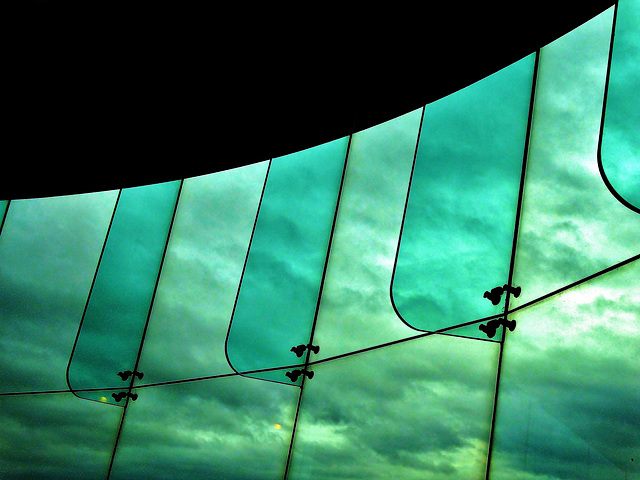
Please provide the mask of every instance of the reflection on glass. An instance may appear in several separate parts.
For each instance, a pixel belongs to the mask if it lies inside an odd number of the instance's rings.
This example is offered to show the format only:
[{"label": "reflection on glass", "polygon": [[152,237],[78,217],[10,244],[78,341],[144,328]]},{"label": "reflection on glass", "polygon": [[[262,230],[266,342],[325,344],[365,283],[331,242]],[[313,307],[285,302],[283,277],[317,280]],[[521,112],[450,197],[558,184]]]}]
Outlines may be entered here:
[{"label": "reflection on glass", "polygon": [[167,386],[138,389],[139,399],[129,404],[110,479],[115,480],[136,478],[185,480],[226,479],[276,480],[282,478],[288,451],[298,397],[299,389],[269,382],[260,382],[239,376]]},{"label": "reflection on glass", "polygon": [[612,196],[602,181],[597,164],[597,146],[607,65],[612,13],[611,9],[586,24],[545,47],[541,52],[537,87],[515,268],[515,277],[523,288],[519,298],[512,298],[510,305],[515,306],[524,304],[638,254],[638,238],[640,234],[640,216],[624,206]]},{"label": "reflection on glass", "polygon": [[[300,359],[289,350],[294,346],[308,343],[315,312],[346,155],[349,138],[343,138],[320,146],[275,159],[271,163],[263,196],[227,341],[227,352],[231,365],[238,371],[284,366],[299,363]],[[282,374],[266,373],[257,377],[289,382]]]},{"label": "reflection on glass", "polygon": [[0,376],[0,392],[22,392],[67,389],[65,373],[73,345],[117,196],[117,191],[93,194],[12,201],[8,210],[0,244],[0,362],[2,369]]},{"label": "reflection on glass", "polygon": [[629,0],[619,0],[617,8],[614,43],[612,47],[610,68],[606,99],[606,111],[603,117],[603,126],[600,155],[600,159],[605,181],[609,182],[614,194],[640,213],[640,139],[638,133],[640,129],[640,92],[638,88],[640,84],[640,37],[637,32],[640,24],[640,2]]},{"label": "reflection on glass", "polygon": [[[180,181],[122,190],[100,262],[97,273],[69,366],[69,382],[72,389],[113,387],[126,384],[117,376],[118,372],[129,370],[134,368],[162,259],[179,191]],[[90,392],[82,392],[79,396],[100,401],[103,395],[95,395]],[[107,400],[111,403],[115,400],[111,398]]]},{"label": "reflection on glass", "polygon": [[434,478],[443,480],[482,477],[486,465],[497,360],[499,345],[488,342],[476,342],[447,336],[431,336],[426,338],[313,366],[314,378],[305,382],[302,403],[295,438],[288,480],[310,480],[391,479],[408,480]]},{"label": "reflection on glass", "polygon": [[[484,292],[507,282],[529,109],[535,56],[533,54],[458,92],[426,106],[393,283],[393,298],[399,313],[408,324],[417,329],[431,331],[497,314],[501,311],[501,305],[495,306],[483,296]],[[484,337],[476,328],[468,332],[470,336]]]},{"label": "reflection on glass", "polygon": [[140,369],[145,375],[141,383],[152,383],[222,374],[233,373],[225,355],[225,341],[267,169],[267,161],[262,163],[185,180],[183,186],[166,254],[140,361]]},{"label": "reflection on glass", "polygon": [[640,260],[512,315],[518,325],[515,332],[507,335],[503,360],[491,476],[493,480],[520,478],[584,478],[631,479],[640,477],[638,454],[640,450],[640,343],[640,315],[637,307],[640,300]]},{"label": "reflection on glass", "polygon": [[101,405],[97,403],[77,400],[71,393],[63,394],[0,397],[0,437],[1,441],[0,456],[0,476],[3,480],[105,478],[113,449],[115,437],[123,409]]}]

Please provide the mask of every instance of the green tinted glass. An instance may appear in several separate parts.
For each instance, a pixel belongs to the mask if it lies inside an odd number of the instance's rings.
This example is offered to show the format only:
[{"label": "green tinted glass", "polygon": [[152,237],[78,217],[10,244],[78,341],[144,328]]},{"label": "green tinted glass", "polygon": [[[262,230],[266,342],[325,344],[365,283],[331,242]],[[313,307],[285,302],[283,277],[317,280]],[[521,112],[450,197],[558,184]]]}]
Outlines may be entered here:
[{"label": "green tinted glass", "polygon": [[544,48],[541,52],[537,87],[515,268],[515,277],[522,287],[520,298],[512,298],[511,306],[522,305],[638,254],[637,240],[640,230],[640,216],[624,206],[613,197],[602,181],[597,164],[597,147],[603,96],[603,85],[606,74],[612,13],[609,11]]},{"label": "green tinted glass", "polygon": [[298,388],[234,376],[236,377],[158,387],[137,389],[139,400],[129,403],[110,479],[115,480],[137,478],[187,480],[234,479],[269,480],[282,479],[287,456],[299,392]]},{"label": "green tinted glass", "polygon": [[[426,106],[404,222],[392,290],[395,306],[405,322],[417,329],[431,331],[497,314],[502,308],[483,297],[483,293],[507,282],[528,118],[535,56],[531,55],[464,89]],[[475,328],[466,332],[472,336],[484,336]]]},{"label": "green tinted glass", "polygon": [[296,432],[289,480],[390,479],[438,478],[443,480],[482,477],[486,464],[498,349],[498,344],[444,336],[431,336],[425,338],[313,366],[314,377],[305,382],[301,410]]},{"label": "green tinted glass", "polygon": [[233,373],[225,355],[225,341],[267,169],[267,161],[258,164],[185,180],[183,186],[166,254],[140,361],[140,369],[145,375],[142,383],[152,383],[229,373]]},{"label": "green tinted glass", "polygon": [[517,329],[506,338],[490,477],[495,480],[526,478],[634,478],[640,475],[638,456],[640,449],[640,412],[637,407],[640,396],[640,344],[640,317],[637,306],[640,299],[640,262],[637,261],[512,315],[517,322]]},{"label": "green tinted glass", "polygon": [[0,476],[3,480],[105,478],[112,453],[118,426],[122,413],[122,409],[103,405],[95,402],[80,401],[70,393],[61,394],[0,397],[0,436],[2,443],[0,450]]},{"label": "green tinted glass", "polygon": [[2,231],[3,227],[7,210],[9,203],[9,201],[4,200],[6,201],[0,201],[0,234]]},{"label": "green tinted glass", "polygon": [[0,392],[25,392],[67,389],[65,373],[83,311],[117,196],[117,191],[93,194],[12,201],[8,210],[0,244],[0,363],[2,367],[0,378]]},{"label": "green tinted glass", "polygon": [[[290,349],[294,346],[308,343],[314,318],[341,180],[349,138],[343,138],[305,151],[274,159],[271,163],[237,300],[227,342],[227,353],[231,364],[236,371],[244,371],[290,365],[301,361]],[[288,378],[272,373],[267,373],[258,377],[288,382]]]},{"label": "green tinted glass", "polygon": [[[75,390],[90,388],[101,388],[125,385],[117,373],[134,369],[162,260],[181,182],[166,183],[122,190],[120,195],[89,299],[69,365],[68,374],[70,387]],[[85,392],[78,396],[103,401],[104,396]],[[114,402],[110,395],[107,400]]]},{"label": "green tinted glass", "polygon": [[640,139],[638,133],[640,129],[640,92],[638,88],[640,84],[640,37],[637,32],[640,21],[640,2],[632,0],[620,0],[617,4],[617,11],[615,23],[615,35],[612,46],[609,76],[606,94],[606,110],[603,115],[603,124],[600,154],[600,165],[604,180],[610,188],[613,194],[627,206],[640,214]]},{"label": "green tinted glass", "polygon": [[351,143],[340,203],[314,339],[320,350],[312,359],[324,358],[410,336],[417,333],[399,320],[391,303],[389,291],[392,271],[421,117],[421,109],[388,122],[354,134]]}]

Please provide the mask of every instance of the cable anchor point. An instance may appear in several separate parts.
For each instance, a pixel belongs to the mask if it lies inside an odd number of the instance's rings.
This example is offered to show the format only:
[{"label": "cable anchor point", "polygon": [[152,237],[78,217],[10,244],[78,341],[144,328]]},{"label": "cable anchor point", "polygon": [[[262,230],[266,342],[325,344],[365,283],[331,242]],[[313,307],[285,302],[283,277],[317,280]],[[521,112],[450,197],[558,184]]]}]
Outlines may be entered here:
[{"label": "cable anchor point", "polygon": [[497,305],[500,303],[503,292],[508,292],[516,298],[518,298],[521,292],[521,287],[513,287],[507,284],[493,288],[489,291],[484,291],[483,298],[489,299],[493,305]]},{"label": "cable anchor point", "polygon": [[295,346],[290,349],[290,351],[295,353],[297,357],[301,357],[306,349],[308,349],[314,353],[318,355],[320,347],[319,346],[315,346],[310,343],[306,345],[302,344]]},{"label": "cable anchor point", "polygon": [[123,398],[128,397],[133,401],[137,400],[139,394],[127,392],[119,392],[117,393],[112,393],[112,396],[116,402],[120,402]]},{"label": "cable anchor point", "polygon": [[120,376],[123,381],[126,381],[129,377],[134,376],[139,379],[142,379],[144,375],[142,372],[132,371],[128,370],[123,372],[118,372],[117,375]]},{"label": "cable anchor point", "polygon": [[495,335],[497,330],[501,325],[510,330],[508,331],[514,331],[516,327],[516,320],[508,320],[505,318],[500,318],[489,321],[486,325],[482,324],[479,325],[479,329],[486,334],[489,338],[493,338]]},{"label": "cable anchor point", "polygon": [[292,382],[296,382],[300,375],[302,375],[308,378],[308,379],[312,379],[314,375],[314,372],[306,369],[299,369],[284,373]]}]

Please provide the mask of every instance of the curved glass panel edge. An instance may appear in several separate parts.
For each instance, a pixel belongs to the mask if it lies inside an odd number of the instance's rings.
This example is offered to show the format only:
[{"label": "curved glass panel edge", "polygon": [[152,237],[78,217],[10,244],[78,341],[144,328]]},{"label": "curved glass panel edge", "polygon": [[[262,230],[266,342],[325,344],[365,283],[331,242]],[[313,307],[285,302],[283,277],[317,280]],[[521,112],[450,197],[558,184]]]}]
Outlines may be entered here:
[{"label": "curved glass panel edge", "polygon": [[[508,278],[516,212],[520,187],[522,163],[528,123],[535,53],[492,75],[426,107],[410,190],[407,195],[407,206],[391,288],[392,301],[398,315],[407,325],[422,331],[435,331],[477,319],[500,315],[503,296],[497,295],[495,303],[490,297],[494,289],[503,287]],[[465,329],[464,334],[476,338],[487,338],[477,329]]]},{"label": "curved glass panel edge", "polygon": [[68,386],[78,397],[100,402],[118,404],[119,399],[93,390],[104,388],[110,388],[129,372],[130,376],[135,364],[161,264],[180,188],[181,181],[123,189],[117,204],[113,220],[97,270],[96,276],[78,332],[76,343],[70,357],[67,374]]},{"label": "curved glass panel edge", "polygon": [[636,33],[640,22],[640,2],[621,0],[617,3],[609,63],[607,88],[605,94],[605,107],[602,117],[601,135],[598,156],[598,166],[604,183],[617,200],[631,210],[640,213],[640,139],[637,132],[640,131],[640,92],[637,87],[640,83],[640,39]]},{"label": "curved glass panel edge", "polygon": [[272,160],[258,214],[225,344],[225,349],[229,364],[237,373],[268,369],[267,372],[242,374],[256,378],[290,384],[289,379],[273,372],[273,368],[304,362],[292,352],[294,347],[308,344],[317,305],[319,292],[346,159],[349,138],[347,137],[309,149]]}]

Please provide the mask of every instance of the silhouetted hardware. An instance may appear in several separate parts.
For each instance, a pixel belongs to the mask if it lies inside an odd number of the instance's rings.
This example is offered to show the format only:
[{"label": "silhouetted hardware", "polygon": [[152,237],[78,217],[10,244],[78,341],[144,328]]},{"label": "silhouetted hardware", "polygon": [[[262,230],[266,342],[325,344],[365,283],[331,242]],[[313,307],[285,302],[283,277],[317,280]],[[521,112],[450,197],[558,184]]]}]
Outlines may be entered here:
[{"label": "silhouetted hardware", "polygon": [[307,348],[313,352],[313,353],[318,354],[319,352],[319,346],[315,346],[311,344],[304,345],[302,344],[292,347],[290,351],[294,352],[297,356],[297,357],[301,357]]},{"label": "silhouetted hardware", "polygon": [[314,371],[309,371],[305,369],[301,369],[299,370],[295,370],[288,372],[284,373],[292,382],[296,382],[300,375],[306,376],[307,378],[312,379],[314,375]]},{"label": "silhouetted hardware", "polygon": [[481,324],[479,326],[479,330],[480,330],[486,334],[488,338],[493,338],[495,335],[496,331],[499,326],[499,322],[498,321],[497,325],[495,321],[491,321],[486,324],[487,325]]},{"label": "silhouetted hardware", "polygon": [[501,301],[501,297],[504,292],[507,291],[512,294],[517,298],[521,292],[521,287],[513,287],[506,284],[501,287],[499,286],[494,288],[489,291],[485,291],[483,295],[484,298],[488,298],[492,303],[493,305],[497,305]]},{"label": "silhouetted hardware", "polygon": [[514,331],[516,327],[516,321],[514,320],[509,320],[503,319],[502,325],[509,329],[509,331]]},{"label": "silhouetted hardware", "polygon": [[509,285],[505,284],[503,287],[504,290],[510,293],[516,298],[518,298],[521,292],[521,287],[513,287]]},{"label": "silhouetted hardware", "polygon": [[133,375],[139,379],[143,379],[144,374],[141,372],[134,371],[134,372],[128,370],[123,372],[118,372],[117,376],[120,376],[123,381],[125,381],[132,375]]},{"label": "silhouetted hardware", "polygon": [[512,331],[516,328],[516,320],[507,320],[503,318],[493,320],[489,321],[486,325],[480,324],[479,329],[486,334],[489,338],[493,338],[498,328],[502,325]]},{"label": "silhouetted hardware", "polygon": [[489,299],[492,303],[493,305],[497,305],[501,301],[501,297],[504,292],[504,288],[502,287],[496,287],[492,289],[490,290],[492,291],[485,291],[483,295],[483,297]]},{"label": "silhouetted hardware", "polygon": [[294,352],[295,353],[297,357],[301,357],[306,349],[306,345],[301,345],[303,344],[296,346],[292,347],[290,351]]},{"label": "silhouetted hardware", "polygon": [[124,398],[128,396],[129,397],[134,401],[138,399],[138,394],[134,393],[124,392],[121,392],[117,393],[113,393],[112,396],[115,400],[117,402],[119,402]]}]

